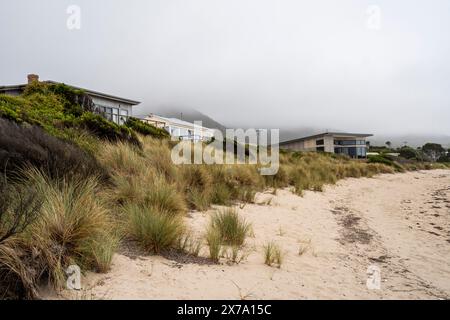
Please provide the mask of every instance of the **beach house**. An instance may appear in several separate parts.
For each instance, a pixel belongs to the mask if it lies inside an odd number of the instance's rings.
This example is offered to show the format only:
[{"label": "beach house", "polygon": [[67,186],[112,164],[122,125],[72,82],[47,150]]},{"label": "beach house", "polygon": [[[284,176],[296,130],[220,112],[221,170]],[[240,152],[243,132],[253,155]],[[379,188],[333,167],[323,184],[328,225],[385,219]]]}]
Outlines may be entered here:
[{"label": "beach house", "polygon": [[309,151],[326,152],[347,155],[352,158],[366,158],[367,154],[367,148],[366,139],[373,134],[336,132],[326,132],[318,134],[291,140],[282,142],[279,144],[280,148],[295,151]]},{"label": "beach house", "polygon": [[151,114],[142,118],[141,117],[141,121],[166,130],[172,137],[181,140],[190,140],[195,142],[202,141],[208,141],[212,139],[214,135],[214,130],[200,125],[175,118],[169,118]]},{"label": "beach house", "polygon": [[[127,121],[128,117],[132,116],[132,110],[134,106],[139,104],[140,102],[103,93],[91,90],[70,85],[67,85],[75,89],[82,90],[91,98],[96,110],[107,119],[118,124],[123,124]],[[39,81],[39,76],[34,74],[28,74],[28,83],[24,84],[5,86],[0,86],[0,94],[19,95],[25,90],[26,86],[34,81]],[[59,82],[49,81],[43,81],[45,83],[52,84],[56,84]]]}]

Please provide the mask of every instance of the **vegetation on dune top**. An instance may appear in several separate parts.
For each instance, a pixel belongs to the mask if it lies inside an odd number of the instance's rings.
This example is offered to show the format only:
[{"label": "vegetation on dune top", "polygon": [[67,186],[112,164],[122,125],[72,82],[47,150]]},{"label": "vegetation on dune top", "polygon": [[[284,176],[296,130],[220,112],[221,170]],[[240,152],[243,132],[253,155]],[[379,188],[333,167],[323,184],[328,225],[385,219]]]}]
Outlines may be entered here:
[{"label": "vegetation on dune top", "polygon": [[129,117],[125,125],[126,126],[136,132],[145,136],[151,136],[157,138],[170,138],[170,137],[169,133],[165,130],[161,128],[156,127],[149,124],[145,123],[138,119],[133,117]]}]

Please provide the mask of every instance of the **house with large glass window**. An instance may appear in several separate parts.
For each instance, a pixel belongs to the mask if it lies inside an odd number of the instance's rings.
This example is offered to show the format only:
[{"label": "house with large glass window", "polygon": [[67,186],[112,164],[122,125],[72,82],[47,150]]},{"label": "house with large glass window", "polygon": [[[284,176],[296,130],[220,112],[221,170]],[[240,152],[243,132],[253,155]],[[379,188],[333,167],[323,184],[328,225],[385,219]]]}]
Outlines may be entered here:
[{"label": "house with large glass window", "polygon": [[279,144],[280,148],[295,151],[309,151],[326,152],[347,155],[352,158],[366,158],[367,154],[367,148],[366,139],[373,135],[371,134],[337,132],[328,132],[282,142]]},{"label": "house with large glass window", "polygon": [[[132,110],[133,106],[138,105],[140,102],[103,93],[70,85],[69,86],[75,89],[82,90],[91,98],[95,106],[96,111],[107,119],[118,124],[123,124],[127,121],[128,117],[132,116]],[[0,94],[19,95],[25,90],[27,84],[18,84],[20,85],[0,86]],[[34,81],[39,81],[39,75],[30,74],[28,77],[28,84]],[[50,81],[44,81],[44,83],[55,84],[58,82]]]}]

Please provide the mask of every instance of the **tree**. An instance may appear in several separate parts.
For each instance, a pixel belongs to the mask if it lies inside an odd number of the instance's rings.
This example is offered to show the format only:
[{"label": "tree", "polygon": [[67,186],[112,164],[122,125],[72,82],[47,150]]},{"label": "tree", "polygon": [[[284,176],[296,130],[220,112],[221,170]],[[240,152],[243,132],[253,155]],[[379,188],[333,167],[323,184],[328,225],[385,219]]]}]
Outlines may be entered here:
[{"label": "tree", "polygon": [[445,150],[442,146],[441,144],[431,143],[427,143],[422,147],[422,151],[433,161],[434,161],[438,160],[441,156],[445,155]]},{"label": "tree", "polygon": [[401,157],[408,159],[417,159],[418,154],[417,151],[410,147],[405,146],[401,148],[400,148],[399,152]]},{"label": "tree", "polygon": [[385,143],[388,148],[390,149],[392,144],[391,141],[386,141]]}]

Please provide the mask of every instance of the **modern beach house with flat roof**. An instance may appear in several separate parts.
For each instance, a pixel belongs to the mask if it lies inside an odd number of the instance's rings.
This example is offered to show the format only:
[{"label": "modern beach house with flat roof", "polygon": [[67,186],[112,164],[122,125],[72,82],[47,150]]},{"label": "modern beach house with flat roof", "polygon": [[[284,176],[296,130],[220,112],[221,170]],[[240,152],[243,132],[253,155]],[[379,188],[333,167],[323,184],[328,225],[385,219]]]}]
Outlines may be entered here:
[{"label": "modern beach house with flat roof", "polygon": [[195,142],[204,141],[208,141],[212,139],[214,135],[214,130],[209,128],[204,127],[199,125],[175,118],[168,118],[152,114],[149,115],[142,118],[141,117],[141,121],[154,126],[165,129],[172,137],[182,140],[190,140]]},{"label": "modern beach house with flat roof", "polygon": [[[132,110],[133,106],[138,105],[140,102],[103,93],[78,87],[70,85],[67,86],[80,90],[83,90],[92,100],[97,111],[107,119],[118,124],[123,124],[127,121],[128,117],[132,116]],[[5,94],[17,96],[21,94],[26,89],[27,84],[18,84],[20,85],[0,86],[0,94]],[[28,76],[28,85],[34,81],[39,81],[39,75],[29,74]],[[59,82],[49,81],[43,81],[45,83],[52,84],[56,84]]]},{"label": "modern beach house with flat roof", "polygon": [[373,135],[371,134],[337,132],[328,132],[282,142],[279,144],[280,148],[296,151],[312,151],[325,152],[348,155],[352,158],[366,158],[367,151],[366,138],[367,138]]}]

